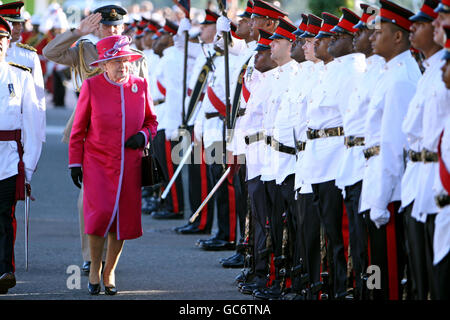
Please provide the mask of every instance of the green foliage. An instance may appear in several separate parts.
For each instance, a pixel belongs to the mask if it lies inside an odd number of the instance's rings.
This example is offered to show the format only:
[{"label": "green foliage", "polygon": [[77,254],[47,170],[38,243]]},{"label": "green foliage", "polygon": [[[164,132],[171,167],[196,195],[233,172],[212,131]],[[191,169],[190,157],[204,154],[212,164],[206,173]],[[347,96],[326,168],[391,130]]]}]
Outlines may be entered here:
[{"label": "green foliage", "polygon": [[343,7],[353,8],[354,6],[354,1],[344,0],[308,0],[309,8],[313,14],[314,14],[320,17],[322,12],[328,12],[335,15],[339,17],[341,16],[341,12],[338,8]]}]

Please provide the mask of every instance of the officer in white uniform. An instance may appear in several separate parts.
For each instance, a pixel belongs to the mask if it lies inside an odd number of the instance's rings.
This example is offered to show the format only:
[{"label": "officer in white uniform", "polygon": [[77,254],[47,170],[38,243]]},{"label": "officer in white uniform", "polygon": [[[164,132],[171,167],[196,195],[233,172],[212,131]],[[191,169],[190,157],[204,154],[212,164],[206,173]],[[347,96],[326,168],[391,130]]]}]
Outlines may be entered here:
[{"label": "officer in white uniform", "polygon": [[[376,20],[381,22],[371,37],[375,53],[386,59],[381,75],[372,91],[372,96],[368,109],[364,132],[365,144],[364,154],[367,160],[364,175],[361,196],[360,213],[370,209],[370,216],[366,214],[370,243],[370,263],[380,267],[381,275],[381,290],[374,289],[374,298],[379,299],[400,299],[400,283],[405,262],[402,217],[397,211],[400,205],[401,195],[400,189],[402,176],[404,171],[404,154],[403,150],[406,143],[406,138],[401,129],[401,124],[406,115],[408,105],[416,90],[417,82],[421,75],[419,68],[410,51],[409,34],[411,23],[408,19],[413,13],[387,0],[381,0],[382,10]],[[394,41],[394,37],[389,34],[395,35],[402,41]],[[386,257],[391,257],[389,264]]]},{"label": "officer in white uniform", "polygon": [[355,299],[360,299],[365,285],[362,281],[362,276],[366,271],[368,265],[367,238],[367,232],[363,213],[359,214],[359,204],[365,165],[365,160],[363,152],[364,146],[364,133],[365,117],[367,113],[367,107],[371,98],[371,90],[375,85],[385,59],[373,53],[369,38],[373,31],[367,27],[367,20],[376,12],[374,8],[362,3],[363,14],[360,21],[354,28],[358,30],[354,40],[354,50],[366,56],[364,72],[357,75],[352,84],[354,89],[351,93],[348,104],[341,112],[344,124],[345,142],[346,147],[336,181],[336,185],[342,190],[349,224],[352,266],[355,273],[355,286],[354,295]]},{"label": "officer in white uniform", "polygon": [[25,183],[30,183],[41,153],[42,143],[40,132],[41,124],[39,105],[36,95],[32,75],[17,65],[12,66],[5,61],[6,51],[9,46],[9,41],[12,29],[4,19],[0,16],[0,151],[0,278],[0,294],[4,294],[16,284],[14,265],[14,244],[16,231],[15,208],[17,200],[24,200]]},{"label": "officer in white uniform", "polygon": [[417,85],[417,90],[409,105],[408,111],[402,126],[403,131],[407,137],[408,159],[406,170],[402,180],[402,203],[406,241],[408,252],[408,265],[410,269],[412,294],[414,299],[425,300],[431,293],[431,298],[435,299],[436,294],[432,276],[433,234],[435,215],[439,210],[435,202],[434,184],[439,178],[437,148],[440,135],[443,129],[445,119],[449,112],[447,104],[449,95],[445,101],[447,90],[443,82],[440,69],[443,63],[442,58],[444,51],[441,46],[433,41],[433,29],[432,22],[438,16],[434,11],[440,1],[434,0],[426,0],[420,11],[409,19],[413,22],[411,39],[413,47],[421,51],[425,58],[422,64],[425,70]]}]

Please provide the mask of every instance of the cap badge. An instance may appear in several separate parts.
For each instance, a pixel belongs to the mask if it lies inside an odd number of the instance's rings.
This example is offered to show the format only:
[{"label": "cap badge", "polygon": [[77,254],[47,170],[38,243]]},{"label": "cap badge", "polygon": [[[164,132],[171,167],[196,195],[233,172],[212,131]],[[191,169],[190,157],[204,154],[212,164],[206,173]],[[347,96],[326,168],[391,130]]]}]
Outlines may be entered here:
[{"label": "cap badge", "polygon": [[117,13],[115,9],[112,9],[110,15],[111,18],[113,18],[117,17]]}]

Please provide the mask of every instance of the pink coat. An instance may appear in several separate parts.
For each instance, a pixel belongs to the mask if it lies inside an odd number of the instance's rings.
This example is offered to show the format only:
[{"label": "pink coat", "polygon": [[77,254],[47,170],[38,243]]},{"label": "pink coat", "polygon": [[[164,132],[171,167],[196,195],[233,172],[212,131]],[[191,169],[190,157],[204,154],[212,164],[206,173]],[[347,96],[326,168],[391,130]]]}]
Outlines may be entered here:
[{"label": "pink coat", "polygon": [[83,84],[78,101],[69,144],[69,167],[82,166],[83,172],[83,205],[85,225],[85,233],[105,237],[108,232],[117,232],[117,238],[121,240],[138,238],[142,235],[141,216],[141,165],[142,149],[135,150],[124,147],[126,140],[139,132],[143,132],[148,142],[150,131],[153,137],[157,130],[157,124],[156,117],[153,111],[153,103],[148,91],[148,86],[145,79],[131,75],[126,83],[120,85],[109,80],[104,73],[86,80]]}]

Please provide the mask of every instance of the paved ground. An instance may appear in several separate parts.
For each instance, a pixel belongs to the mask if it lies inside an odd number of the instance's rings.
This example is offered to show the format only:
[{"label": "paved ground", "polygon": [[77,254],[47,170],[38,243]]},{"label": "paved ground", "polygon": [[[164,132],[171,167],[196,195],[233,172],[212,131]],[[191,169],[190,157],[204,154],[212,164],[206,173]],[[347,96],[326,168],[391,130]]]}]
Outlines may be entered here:
[{"label": "paved ground", "polygon": [[175,300],[230,300],[251,299],[251,297],[240,294],[234,284],[234,279],[240,269],[225,269],[219,264],[218,259],[232,255],[234,251],[214,252],[205,252],[195,246],[195,240],[210,236],[180,235],[173,232],[171,228],[185,224],[187,220],[162,221],[153,219],[147,215],[142,216],[144,235],[136,240],[127,241],[116,272],[116,285],[121,293],[113,297],[102,295],[93,297],[88,294],[87,287],[88,278],[83,275],[77,277],[78,266],[82,263],[80,246],[78,214],[76,208],[78,189],[73,185],[67,168],[68,160],[68,146],[60,142],[63,126],[70,116],[76,97],[69,91],[66,100],[66,108],[53,108],[49,102],[47,114],[47,141],[44,146],[38,169],[32,181],[33,195],[37,198],[32,204],[29,233],[29,270],[25,272],[23,203],[18,203],[16,215],[18,224],[15,249],[17,285],[6,295],[0,296],[0,300],[35,299],[65,300],[104,299],[127,299],[140,300],[144,299]]}]

